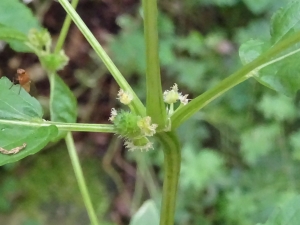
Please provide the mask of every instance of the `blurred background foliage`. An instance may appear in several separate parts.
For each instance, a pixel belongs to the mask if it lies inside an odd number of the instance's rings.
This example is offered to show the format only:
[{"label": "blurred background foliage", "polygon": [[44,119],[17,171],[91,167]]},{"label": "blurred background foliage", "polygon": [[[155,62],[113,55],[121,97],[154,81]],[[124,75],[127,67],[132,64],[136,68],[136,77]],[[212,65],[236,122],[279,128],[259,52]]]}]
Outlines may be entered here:
[{"label": "blurred background foliage", "polygon": [[[251,79],[237,86],[210,104],[179,128],[178,133],[182,142],[182,164],[175,224],[228,225],[234,224],[251,225],[265,221],[275,207],[295,197],[300,186],[299,168],[300,152],[300,133],[299,94],[293,100],[268,89]],[[159,26],[161,67],[163,87],[167,89],[176,82],[182,92],[192,98],[209,89],[241,66],[238,54],[240,44],[252,38],[269,38],[269,24],[272,13],[289,1],[275,0],[159,0]],[[1,168],[0,182],[0,224],[15,225],[66,224],[88,224],[88,220],[64,145],[57,144],[47,148],[38,154]],[[118,138],[105,134],[74,133],[89,189],[101,224],[127,224],[131,216],[144,200],[152,198],[159,203],[162,181],[162,151],[158,142],[155,150],[145,153],[127,152]],[[80,0],[78,12],[108,52],[120,70],[137,92],[141,99],[145,100],[145,55],[142,14],[139,0],[116,1]],[[72,25],[65,47],[70,63],[60,74],[75,93],[79,104],[79,122],[107,123],[111,107],[120,107],[115,99],[118,88],[102,64],[97,58],[75,26]],[[26,68],[30,72],[39,92],[38,98],[45,107],[46,117],[49,92],[47,80],[34,56],[27,54],[16,54],[3,43],[0,55],[1,75],[9,76],[19,67]],[[59,4],[51,0],[36,0],[28,4],[56,41],[65,15]]]}]

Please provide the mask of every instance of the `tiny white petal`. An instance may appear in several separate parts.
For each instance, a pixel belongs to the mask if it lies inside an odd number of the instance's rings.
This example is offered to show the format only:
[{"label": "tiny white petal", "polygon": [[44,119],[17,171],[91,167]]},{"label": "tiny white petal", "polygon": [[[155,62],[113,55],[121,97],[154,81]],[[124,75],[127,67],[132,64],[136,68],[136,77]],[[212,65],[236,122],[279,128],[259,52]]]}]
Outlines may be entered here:
[{"label": "tiny white petal", "polygon": [[186,105],[190,99],[187,99],[188,95],[188,94],[184,95],[185,96],[181,95],[179,96],[179,100],[180,100],[182,104]]},{"label": "tiny white petal", "polygon": [[117,115],[117,112],[114,107],[113,109],[112,107],[110,117],[109,116],[109,121],[113,121]]},{"label": "tiny white petal", "polygon": [[125,91],[121,89],[120,89],[117,95],[120,102],[126,105],[130,104],[133,99],[133,97],[130,93]]}]

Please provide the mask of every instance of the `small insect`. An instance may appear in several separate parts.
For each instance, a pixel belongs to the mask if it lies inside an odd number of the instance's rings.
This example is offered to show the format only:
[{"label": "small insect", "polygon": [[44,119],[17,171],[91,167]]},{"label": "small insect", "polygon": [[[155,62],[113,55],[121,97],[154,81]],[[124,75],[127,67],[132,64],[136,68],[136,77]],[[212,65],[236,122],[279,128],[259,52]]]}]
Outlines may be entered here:
[{"label": "small insect", "polygon": [[12,86],[11,85],[10,90],[16,82],[17,80],[20,85],[19,93],[20,95],[21,87],[23,87],[29,94],[30,90],[30,87],[31,81],[29,76],[27,72],[23,69],[17,69],[17,73],[15,78],[14,78]]},{"label": "small insect", "polygon": [[0,153],[5,154],[16,154],[20,151],[25,148],[27,144],[25,143],[21,144],[23,145],[14,148],[10,150],[7,150],[1,147],[0,148]]}]

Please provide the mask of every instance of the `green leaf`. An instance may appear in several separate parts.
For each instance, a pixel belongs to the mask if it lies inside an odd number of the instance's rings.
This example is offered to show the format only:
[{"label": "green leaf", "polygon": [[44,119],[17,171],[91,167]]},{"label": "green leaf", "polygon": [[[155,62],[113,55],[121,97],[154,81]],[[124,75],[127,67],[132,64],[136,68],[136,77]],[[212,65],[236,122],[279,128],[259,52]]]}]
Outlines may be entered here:
[{"label": "green leaf", "polygon": [[[300,1],[294,1],[289,3],[286,7],[277,11],[272,18],[271,33],[271,37],[269,41],[251,40],[242,45],[240,49],[240,56],[243,63],[248,63],[252,61],[264,52],[281,41],[293,35],[300,30],[300,16],[299,12],[300,8]],[[285,58],[262,69],[258,72],[254,74],[254,77],[261,83],[266,86],[284,94],[289,96],[293,96],[300,87],[300,66],[299,61],[300,53],[298,52]],[[299,43],[276,56],[276,58],[280,57],[299,49],[300,44]]]},{"label": "green leaf", "polygon": [[300,196],[297,196],[297,197],[293,199],[286,204],[282,207],[275,210],[267,221],[264,225],[298,225],[300,220]]},{"label": "green leaf", "polygon": [[8,43],[12,49],[18,52],[32,52],[32,50],[25,44],[27,40],[27,36],[23,33],[13,28],[0,24],[0,40],[2,40]]},{"label": "green leaf", "polygon": [[[50,78],[51,82],[51,89],[50,106],[51,120],[57,122],[67,122],[72,123],[76,122],[77,116],[77,102],[75,97],[71,91],[61,78],[56,74],[55,73],[50,75],[51,76],[55,76]],[[67,132],[60,132],[60,133],[57,138],[57,140],[65,136]]]},{"label": "green leaf", "polygon": [[261,53],[267,50],[270,46],[265,43],[265,41],[259,40],[255,39],[257,40],[252,39],[241,45],[239,52],[240,57],[243,64],[246,64],[252,61],[258,57]]},{"label": "green leaf", "polygon": [[287,97],[283,95],[277,95],[273,96],[269,94],[265,94],[259,103],[258,102],[257,109],[260,111],[264,114],[265,118],[270,119],[274,119],[278,121],[291,121],[296,117],[297,111],[292,99]]},{"label": "green leaf", "polygon": [[53,94],[51,97],[50,107],[51,115],[51,120],[57,122],[68,122],[72,123],[76,122],[77,116],[77,102],[75,97],[71,91],[61,78],[56,74],[51,74],[56,77],[54,77],[54,83],[52,88]]},{"label": "green leaf", "polygon": [[16,147],[20,146],[24,143],[26,143],[27,147],[16,154],[6,155],[0,153],[0,166],[9,163],[15,162],[28,156],[36,153],[46,146],[48,143],[50,141],[57,136],[58,131],[56,126],[51,125],[46,127],[28,127],[17,125],[8,125],[0,124],[0,147],[9,150]]},{"label": "green leaf", "polygon": [[11,27],[10,27],[0,24],[0,40],[6,41],[7,42],[12,40],[24,42],[27,41],[27,36],[23,33]]},{"label": "green leaf", "polygon": [[[22,3],[18,0],[1,0],[0,3],[0,24],[20,32],[27,36],[28,33],[30,29],[35,28],[40,28],[40,25],[37,19],[33,15],[29,8],[23,3]],[[5,41],[7,41],[14,50],[19,51],[26,52],[30,52],[30,50],[22,41],[10,40],[10,41],[6,39]],[[14,32],[12,32],[13,36]]]},{"label": "green leaf", "polygon": [[[269,125],[263,125],[256,127],[253,128],[243,133],[241,137],[241,151],[243,154],[244,159],[245,157],[245,161],[251,165],[255,165],[255,163],[259,162],[260,158],[265,156],[270,152],[274,150],[275,150],[277,143],[273,140],[277,140],[280,135],[280,126],[277,124],[273,124]],[[269,141],[272,140],[274,141]]]},{"label": "green leaf", "polygon": [[146,68],[145,50],[143,34],[141,30],[134,30],[129,33],[127,32],[123,32],[116,38],[111,42],[109,47],[112,53],[112,57],[117,66],[122,69],[123,74],[128,76],[133,73],[145,74]]},{"label": "green leaf", "polygon": [[299,31],[300,25],[300,17],[299,13],[300,7],[300,2],[298,1],[292,1],[286,6],[287,7],[281,8],[273,15],[271,22],[271,40],[272,44],[274,44],[292,35],[297,31]]},{"label": "green leaf", "polygon": [[179,50],[184,51],[186,50],[191,56],[197,56],[203,54],[204,48],[205,47],[204,38],[199,32],[192,30],[186,37],[180,38],[175,42],[175,45]]},{"label": "green leaf", "polygon": [[20,85],[16,85],[12,86],[12,82],[6,77],[2,77],[0,80],[0,119],[17,120],[23,120],[27,121],[34,120],[41,120],[43,115],[43,111],[41,106],[39,102],[29,94],[22,88],[20,90]]},{"label": "green leaf", "polygon": [[216,182],[221,177],[224,175],[224,160],[217,152],[210,149],[202,149],[198,152],[196,152],[194,147],[189,144],[183,147],[183,159],[181,171],[181,186],[188,190],[193,190],[200,191],[204,189],[208,185],[212,182]]},{"label": "green leaf", "polygon": [[159,225],[159,217],[158,210],[153,200],[147,200],[133,216],[130,222],[130,225],[139,225],[143,224],[144,225]]},{"label": "green leaf", "polygon": [[243,1],[247,6],[253,13],[258,14],[263,12],[268,9],[273,0],[243,0]]},{"label": "green leaf", "polygon": [[289,142],[290,146],[291,146],[293,159],[298,160],[300,160],[300,132],[299,130],[297,131],[292,133],[289,138]]},{"label": "green leaf", "polygon": [[[26,148],[22,150],[18,153],[13,155],[5,155],[0,153],[0,165],[17,161],[27,156],[35,153],[42,149],[45,145],[57,135],[57,129],[55,126],[41,127],[35,127],[23,126],[15,124],[0,124],[0,147],[9,150],[13,148],[18,147],[25,143],[27,144]],[[12,83],[5,77],[0,78],[0,119],[11,120],[17,120],[28,121],[29,125],[31,121],[41,121],[43,114],[42,108],[39,102],[28,94],[23,88],[21,90],[19,85],[12,86]]]}]

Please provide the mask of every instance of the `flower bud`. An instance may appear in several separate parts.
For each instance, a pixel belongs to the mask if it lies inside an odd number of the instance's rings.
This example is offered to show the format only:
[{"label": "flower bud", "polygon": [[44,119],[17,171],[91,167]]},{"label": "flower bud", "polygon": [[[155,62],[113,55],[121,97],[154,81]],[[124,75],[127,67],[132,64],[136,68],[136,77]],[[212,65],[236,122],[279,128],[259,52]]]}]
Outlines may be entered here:
[{"label": "flower bud", "polygon": [[129,93],[121,89],[120,89],[118,93],[118,98],[121,103],[126,105],[130,104],[133,99],[133,96]]}]

